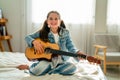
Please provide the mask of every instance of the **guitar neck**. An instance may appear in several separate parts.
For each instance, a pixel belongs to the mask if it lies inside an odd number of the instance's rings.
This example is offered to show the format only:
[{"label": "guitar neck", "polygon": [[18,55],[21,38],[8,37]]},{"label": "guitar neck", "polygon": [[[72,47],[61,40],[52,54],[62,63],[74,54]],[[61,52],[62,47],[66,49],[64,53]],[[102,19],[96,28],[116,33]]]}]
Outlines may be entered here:
[{"label": "guitar neck", "polygon": [[78,54],[69,52],[59,50],[48,48],[46,48],[45,51],[46,53],[50,53],[55,54],[68,56],[75,57],[80,57],[86,59],[86,55],[82,54]]}]

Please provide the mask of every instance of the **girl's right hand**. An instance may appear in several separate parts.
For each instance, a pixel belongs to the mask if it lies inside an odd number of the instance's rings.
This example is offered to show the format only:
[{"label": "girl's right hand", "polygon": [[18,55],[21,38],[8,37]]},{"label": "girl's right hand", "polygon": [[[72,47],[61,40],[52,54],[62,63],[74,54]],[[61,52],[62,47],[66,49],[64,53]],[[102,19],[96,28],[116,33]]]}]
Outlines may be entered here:
[{"label": "girl's right hand", "polygon": [[33,43],[33,45],[35,49],[36,53],[44,53],[44,47],[41,43],[40,41],[36,40],[34,40]]}]

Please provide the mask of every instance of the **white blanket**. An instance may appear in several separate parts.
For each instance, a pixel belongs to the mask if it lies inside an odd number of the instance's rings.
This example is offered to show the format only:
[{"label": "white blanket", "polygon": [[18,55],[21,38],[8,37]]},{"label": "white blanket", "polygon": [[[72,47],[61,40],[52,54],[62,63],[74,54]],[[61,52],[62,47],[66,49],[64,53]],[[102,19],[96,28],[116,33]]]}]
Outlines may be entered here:
[{"label": "white blanket", "polygon": [[30,75],[28,71],[26,70],[19,70],[15,67],[21,64],[28,64],[28,65],[32,63],[28,61],[25,56],[24,53],[14,52],[15,53],[9,52],[0,52],[0,80],[106,80],[106,78],[103,73],[100,67],[98,66],[100,65],[96,65],[90,64],[86,61],[80,61],[79,63],[77,62],[72,58],[71,58],[67,61],[74,63],[78,68],[78,69],[74,75],[70,76],[65,76],[57,74],[48,75],[40,76],[36,76]]}]

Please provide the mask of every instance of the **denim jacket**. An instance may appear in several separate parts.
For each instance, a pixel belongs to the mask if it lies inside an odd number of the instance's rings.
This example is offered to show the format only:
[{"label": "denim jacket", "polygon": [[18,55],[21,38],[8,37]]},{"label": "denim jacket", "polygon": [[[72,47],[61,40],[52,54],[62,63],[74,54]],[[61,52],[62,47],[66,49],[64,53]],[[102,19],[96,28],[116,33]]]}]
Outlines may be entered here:
[{"label": "denim jacket", "polygon": [[[60,50],[64,51],[73,52],[71,53],[76,53],[78,50],[74,45],[72,41],[68,30],[63,28],[61,28],[60,33],[59,39],[58,43]],[[33,47],[32,41],[37,38],[39,38],[40,35],[39,32],[36,32],[36,33],[26,36],[25,39],[29,47]],[[50,33],[49,31],[48,38],[51,43],[55,43],[54,36],[51,31]],[[70,57],[67,56],[62,56],[63,59],[66,60]]]}]

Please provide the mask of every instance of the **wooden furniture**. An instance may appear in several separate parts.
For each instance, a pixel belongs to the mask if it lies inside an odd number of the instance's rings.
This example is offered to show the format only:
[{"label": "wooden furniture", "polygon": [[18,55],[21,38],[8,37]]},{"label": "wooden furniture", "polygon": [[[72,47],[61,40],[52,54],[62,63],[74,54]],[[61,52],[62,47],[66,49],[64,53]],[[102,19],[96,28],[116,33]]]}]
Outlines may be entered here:
[{"label": "wooden furniture", "polygon": [[115,34],[99,34],[95,35],[95,46],[94,44],[95,50],[95,57],[99,58],[99,59],[103,60],[103,68],[105,75],[106,73],[107,64],[108,65],[120,65],[120,58],[119,60],[120,56],[120,47],[119,40],[120,42],[119,37],[119,35]]},{"label": "wooden furniture", "polygon": [[[104,63],[103,67],[103,70],[106,75],[106,52],[107,46],[98,45],[94,45],[95,49],[95,57],[101,60],[103,60],[103,65]],[[104,54],[103,55],[99,55],[99,49],[102,49]]]},{"label": "wooden furniture", "polygon": [[12,37],[13,36],[8,34],[6,24],[8,20],[4,18],[3,18],[1,19],[0,20],[0,27],[4,27],[5,31],[3,35],[2,33],[0,36],[0,48],[2,52],[5,51],[3,44],[3,41],[6,40],[8,44],[9,50],[12,52],[13,51],[11,45],[10,40]]}]

